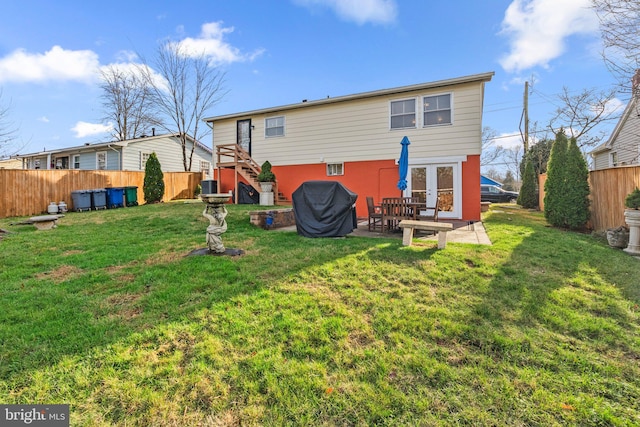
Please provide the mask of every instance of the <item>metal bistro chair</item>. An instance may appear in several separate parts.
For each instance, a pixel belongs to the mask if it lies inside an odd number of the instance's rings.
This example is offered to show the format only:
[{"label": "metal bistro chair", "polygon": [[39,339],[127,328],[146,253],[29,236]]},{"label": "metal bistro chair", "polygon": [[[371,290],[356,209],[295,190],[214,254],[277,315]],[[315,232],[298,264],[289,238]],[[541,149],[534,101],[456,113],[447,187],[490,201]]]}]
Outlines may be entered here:
[{"label": "metal bistro chair", "polygon": [[380,206],[374,205],[373,197],[366,197],[367,204],[368,210],[368,231],[376,231],[376,227],[380,228],[381,233],[383,230],[382,215],[383,217],[382,211]]}]

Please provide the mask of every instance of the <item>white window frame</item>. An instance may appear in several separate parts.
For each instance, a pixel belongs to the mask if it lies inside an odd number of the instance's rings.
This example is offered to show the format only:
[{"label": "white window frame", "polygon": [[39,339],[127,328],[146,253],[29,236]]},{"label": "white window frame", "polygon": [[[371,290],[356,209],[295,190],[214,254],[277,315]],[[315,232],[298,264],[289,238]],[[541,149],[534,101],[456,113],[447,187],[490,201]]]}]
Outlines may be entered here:
[{"label": "white window frame", "polygon": [[144,152],[140,151],[140,170],[145,170],[147,160],[148,160],[151,154],[150,152]]},{"label": "white window frame", "polygon": [[81,156],[78,154],[72,156],[73,160],[73,169],[80,169],[80,160]]},{"label": "white window frame", "polygon": [[[444,126],[448,126],[453,125],[454,121],[454,96],[452,92],[446,92],[444,93],[439,93],[424,95],[421,96],[421,114],[423,123],[423,127]],[[425,98],[435,98],[446,95],[450,96],[449,97],[449,108],[445,108],[428,111],[425,106]],[[450,113],[450,122],[442,123],[431,124],[427,124],[425,117],[427,112],[446,111],[448,110]]]},{"label": "white window frame", "polygon": [[618,153],[616,152],[611,152],[609,156],[609,163],[610,167],[617,167],[619,162],[618,155]]},{"label": "white window frame", "polygon": [[[389,129],[393,130],[414,129],[418,127],[418,108],[416,108],[417,103],[417,99],[414,97],[412,98],[394,99],[389,101]],[[407,116],[411,113],[393,114],[393,104],[401,102],[403,103],[408,101],[413,101],[414,105],[413,118],[413,126],[403,127],[393,127],[392,122],[392,118],[400,116]]]},{"label": "white window frame", "polygon": [[[265,117],[265,138],[272,138],[281,137],[285,136],[286,122],[285,115],[279,116]],[[282,119],[282,126],[269,126],[269,121],[272,120],[279,120],[277,119]],[[280,133],[273,135],[268,135],[268,131],[271,129],[279,129],[279,128],[283,129],[281,135]]]},{"label": "white window frame", "polygon": [[[108,163],[107,155],[107,151],[100,151],[96,152],[96,170],[107,170],[107,161]],[[101,162],[100,157],[103,156],[104,158],[103,164],[102,166],[104,167],[101,167]]]},{"label": "white window frame", "polygon": [[206,176],[208,176],[210,175],[210,171],[211,163],[207,161],[200,161],[200,170],[201,172],[204,171]]},{"label": "white window frame", "polygon": [[344,163],[334,162],[332,163],[327,163],[326,166],[326,170],[327,176],[340,176],[344,175]]}]

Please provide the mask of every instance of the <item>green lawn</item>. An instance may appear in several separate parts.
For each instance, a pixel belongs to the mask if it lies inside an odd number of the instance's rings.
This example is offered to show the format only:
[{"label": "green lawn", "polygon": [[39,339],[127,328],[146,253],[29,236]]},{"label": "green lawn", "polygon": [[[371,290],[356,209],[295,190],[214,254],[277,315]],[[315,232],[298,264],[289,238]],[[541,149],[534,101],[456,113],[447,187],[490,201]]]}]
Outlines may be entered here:
[{"label": "green lawn", "polygon": [[203,205],[174,203],[67,215],[53,231],[36,231],[32,226],[10,226],[16,219],[0,219],[0,227],[15,232],[0,239],[0,403],[70,403],[72,425],[535,425],[640,425],[640,262],[592,236],[548,228],[541,214],[498,205],[483,220],[493,246],[450,244],[442,251],[431,240],[403,248],[400,238],[305,239],[292,232],[264,231],[249,225],[248,207],[230,206],[224,245],[247,251],[243,257],[184,257],[193,249],[205,246],[206,221],[201,215]]}]

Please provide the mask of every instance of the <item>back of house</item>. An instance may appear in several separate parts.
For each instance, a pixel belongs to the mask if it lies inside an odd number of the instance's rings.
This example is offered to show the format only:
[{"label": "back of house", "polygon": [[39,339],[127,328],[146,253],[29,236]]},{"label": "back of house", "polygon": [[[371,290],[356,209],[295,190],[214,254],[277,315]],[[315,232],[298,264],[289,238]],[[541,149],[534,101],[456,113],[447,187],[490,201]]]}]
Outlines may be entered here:
[{"label": "back of house", "polygon": [[[235,189],[237,177],[253,185],[250,177],[243,175],[242,165],[226,162],[224,156],[236,147],[251,158],[255,165],[269,160],[277,177],[278,191],[289,200],[293,191],[303,182],[311,180],[336,180],[359,195],[356,207],[358,216],[367,216],[366,196],[372,196],[378,204],[384,197],[414,196],[431,205],[439,198],[440,218],[480,220],[480,162],[484,84],[492,79],[494,72],[312,101],[213,117],[205,119],[213,129],[214,168],[216,168],[219,190],[225,192]],[[399,176],[397,164],[401,149],[400,143],[405,135],[410,139],[407,189],[401,192],[397,187]]]}]

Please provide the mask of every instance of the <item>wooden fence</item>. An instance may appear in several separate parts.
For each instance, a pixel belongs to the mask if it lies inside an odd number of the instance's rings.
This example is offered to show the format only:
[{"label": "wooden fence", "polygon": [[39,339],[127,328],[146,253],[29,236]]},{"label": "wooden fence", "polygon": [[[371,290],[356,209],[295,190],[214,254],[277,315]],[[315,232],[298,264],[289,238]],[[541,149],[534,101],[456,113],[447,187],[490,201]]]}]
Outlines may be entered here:
[{"label": "wooden fence", "polygon": [[[589,178],[590,186],[591,208],[591,225],[594,230],[599,231],[617,227],[625,224],[624,213],[625,208],[624,203],[626,196],[636,187],[640,187],[640,166],[624,166],[619,167],[590,171]],[[539,179],[540,187],[540,209],[544,209],[543,201],[544,197],[544,181],[547,175],[541,175]]]},{"label": "wooden fence", "polygon": [[[73,210],[72,191],[100,188],[134,186],[138,187],[137,196],[139,204],[144,204],[143,186],[144,182],[144,171],[108,171],[86,170],[22,170],[0,169],[0,218],[39,214],[47,211],[48,205],[52,202],[66,201],[68,208]],[[203,172],[164,172],[165,191],[163,201],[192,198],[196,188],[204,177]]]}]

